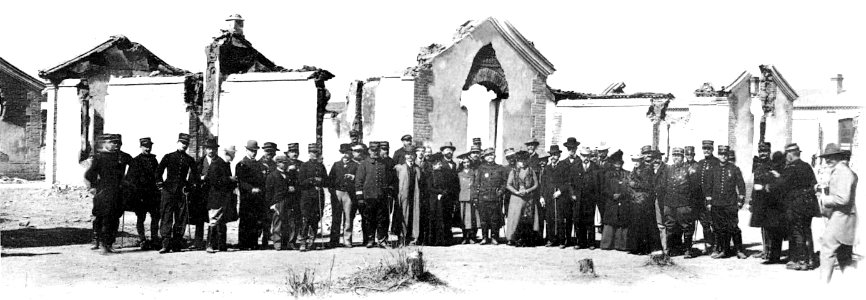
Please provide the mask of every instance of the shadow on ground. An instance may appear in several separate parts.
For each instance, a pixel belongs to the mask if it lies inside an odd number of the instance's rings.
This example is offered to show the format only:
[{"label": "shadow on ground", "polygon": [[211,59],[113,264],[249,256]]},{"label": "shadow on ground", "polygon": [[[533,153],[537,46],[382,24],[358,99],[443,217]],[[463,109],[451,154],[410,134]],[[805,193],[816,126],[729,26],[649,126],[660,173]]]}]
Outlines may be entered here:
[{"label": "shadow on ground", "polygon": [[85,244],[90,243],[92,236],[92,230],[84,228],[74,228],[63,227],[59,228],[47,228],[45,229],[27,228],[12,230],[5,230],[0,233],[0,244],[5,248],[18,248],[35,247],[58,246]]},{"label": "shadow on ground", "polygon": [[61,254],[58,252],[49,252],[45,253],[0,253],[0,257],[28,257],[46,255],[54,255]]}]

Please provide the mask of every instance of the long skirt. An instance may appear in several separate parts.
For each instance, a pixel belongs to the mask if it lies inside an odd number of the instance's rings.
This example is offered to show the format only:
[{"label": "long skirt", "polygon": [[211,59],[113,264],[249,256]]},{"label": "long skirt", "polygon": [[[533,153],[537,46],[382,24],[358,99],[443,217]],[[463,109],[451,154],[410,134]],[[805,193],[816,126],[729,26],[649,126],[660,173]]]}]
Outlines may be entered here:
[{"label": "long skirt", "polygon": [[[541,232],[541,221],[537,210],[533,205],[529,198],[512,195],[509,200],[509,205],[505,232],[505,236],[508,241],[515,241],[521,239],[530,239],[534,237],[520,235],[529,235],[533,232]],[[519,230],[522,228],[526,230]]]},{"label": "long skirt", "polygon": [[459,204],[460,206],[460,210],[461,228],[467,230],[475,230],[478,228],[480,217],[476,204],[473,203],[467,200],[461,200]]}]

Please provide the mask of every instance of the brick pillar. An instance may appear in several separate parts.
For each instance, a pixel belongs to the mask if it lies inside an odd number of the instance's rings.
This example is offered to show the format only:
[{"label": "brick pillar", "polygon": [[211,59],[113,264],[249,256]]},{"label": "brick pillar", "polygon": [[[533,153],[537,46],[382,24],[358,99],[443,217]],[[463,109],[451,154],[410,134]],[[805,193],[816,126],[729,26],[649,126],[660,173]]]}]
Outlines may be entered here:
[{"label": "brick pillar", "polygon": [[429,115],[433,108],[433,100],[428,91],[429,86],[433,84],[435,78],[432,70],[428,67],[424,67],[419,70],[414,82],[414,98],[413,121],[413,135],[415,139],[427,141],[431,140],[432,136],[432,128]]},{"label": "brick pillar", "polygon": [[[546,125],[547,103],[553,100],[553,95],[550,91],[546,83],[546,76],[539,74],[533,79],[532,86],[532,92],[535,97],[530,107],[531,121],[532,122],[530,136],[537,139],[540,143],[538,147],[540,149],[545,149],[546,147],[545,141]],[[561,123],[561,115],[559,120]]]}]

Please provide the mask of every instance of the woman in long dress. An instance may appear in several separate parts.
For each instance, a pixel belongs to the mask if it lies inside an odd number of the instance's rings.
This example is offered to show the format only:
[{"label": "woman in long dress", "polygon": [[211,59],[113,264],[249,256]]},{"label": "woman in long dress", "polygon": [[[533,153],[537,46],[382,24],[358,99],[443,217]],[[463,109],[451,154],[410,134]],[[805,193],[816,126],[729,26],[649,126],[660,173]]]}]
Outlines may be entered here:
[{"label": "woman in long dress", "polygon": [[514,155],[516,160],[516,167],[509,172],[506,187],[510,193],[506,232],[506,236],[509,245],[519,246],[523,246],[532,240],[534,232],[540,232],[540,224],[538,214],[534,203],[535,195],[539,185],[537,176],[533,170],[529,168],[527,161],[529,157],[529,153],[525,151],[520,151]]},{"label": "woman in long dress", "polygon": [[628,239],[631,214],[631,191],[629,183],[631,172],[623,169],[622,151],[617,151],[607,159],[612,165],[611,171],[606,173],[607,175],[603,182],[602,191],[605,195],[605,199],[612,199],[605,203],[605,211],[602,219],[604,228],[602,232],[602,237],[600,245],[601,249],[605,250],[609,250],[613,249],[623,251],[629,251],[627,243]]}]

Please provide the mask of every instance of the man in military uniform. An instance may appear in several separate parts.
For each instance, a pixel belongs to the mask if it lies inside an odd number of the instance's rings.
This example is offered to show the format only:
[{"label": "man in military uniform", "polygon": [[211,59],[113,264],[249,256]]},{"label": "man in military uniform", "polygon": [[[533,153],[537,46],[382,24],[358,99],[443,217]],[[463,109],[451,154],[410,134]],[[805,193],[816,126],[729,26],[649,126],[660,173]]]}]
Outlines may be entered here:
[{"label": "man in military uniform", "polygon": [[[271,142],[265,142],[261,148],[264,153],[258,160],[258,162],[264,165],[267,171],[264,175],[265,179],[269,176],[267,175],[276,170],[276,162],[274,161],[277,151],[280,151],[275,143]],[[262,213],[260,217],[260,224],[262,249],[267,249],[270,235],[270,228],[272,224],[271,215],[269,212],[269,206],[267,202],[263,201],[260,210]]]},{"label": "man in military uniform", "polygon": [[810,165],[800,159],[800,147],[795,143],[785,146],[786,158],[786,163],[781,172],[772,172],[777,181],[770,184],[768,189],[771,193],[776,192],[780,193],[785,204],[787,221],[790,228],[789,255],[789,262],[786,268],[794,270],[810,270],[817,267],[813,257],[814,248],[811,227],[812,218],[820,214],[816,195],[813,190],[817,182],[814,173]]},{"label": "man in military uniform", "polygon": [[226,225],[226,221],[223,217],[227,206],[231,203],[231,199],[234,195],[233,190],[235,187],[232,177],[230,165],[216,154],[219,147],[216,138],[206,140],[204,146],[205,152],[205,156],[199,159],[197,164],[202,183],[200,193],[204,199],[208,223],[208,233],[206,249],[207,253],[214,253],[223,248],[222,241],[222,236],[227,234]]},{"label": "man in military uniform", "polygon": [[569,176],[571,181],[571,198],[573,202],[573,214],[577,243],[574,249],[588,248],[591,250],[595,249],[595,233],[593,225],[595,220],[595,211],[596,199],[599,193],[598,186],[598,178],[600,170],[597,164],[593,161],[591,148],[585,147],[579,151],[583,160],[570,166]]},{"label": "man in military uniform", "polygon": [[355,189],[362,215],[362,229],[368,249],[376,246],[387,247],[389,217],[388,204],[389,195],[394,188],[394,171],[393,166],[389,167],[381,157],[378,143],[370,141],[369,150],[370,156],[359,165],[355,177]]},{"label": "man in military uniform", "polygon": [[[332,188],[329,189],[331,193],[332,221],[330,240],[331,245],[335,247],[339,244],[340,237],[343,236],[344,240],[343,245],[348,248],[352,248],[352,237],[356,206],[354,206],[355,184],[355,175],[358,165],[352,158],[352,150],[350,144],[340,144],[340,151],[342,155],[340,160],[333,163],[332,167],[328,176],[329,180],[332,184]],[[397,151],[404,150],[402,148]]]},{"label": "man in military uniform", "polygon": [[503,224],[502,202],[502,198],[505,192],[505,187],[507,176],[507,170],[501,166],[495,163],[495,148],[487,148],[481,155],[485,162],[477,168],[474,180],[475,185],[472,197],[474,202],[478,203],[483,240],[481,245],[491,244],[498,245],[499,231]]},{"label": "man in military uniform", "polygon": [[412,136],[408,134],[401,136],[401,141],[403,146],[395,151],[393,156],[396,164],[405,164],[405,154],[414,152],[413,141]]},{"label": "man in military uniform", "polygon": [[769,193],[765,187],[775,179],[770,171],[779,171],[781,166],[772,160],[770,156],[771,150],[771,144],[768,142],[761,142],[758,147],[758,155],[753,158],[753,170],[754,186],[750,203],[749,204],[751,213],[750,226],[761,228],[763,245],[763,251],[756,255],[765,260],[765,263],[770,264],[778,263],[780,261],[782,242],[785,235],[784,225],[784,210],[781,202],[779,198],[779,193]]},{"label": "man in military uniform", "polygon": [[684,253],[686,258],[694,257],[691,251],[692,244],[694,219],[692,215],[692,187],[689,180],[690,172],[690,167],[684,163],[684,149],[675,147],[672,151],[673,164],[667,168],[662,184],[662,193],[657,197],[663,201],[664,207],[664,215],[666,236],[668,244],[667,247],[670,256],[679,253]]},{"label": "man in military uniform", "polygon": [[123,213],[123,207],[122,199],[124,184],[123,182],[127,167],[132,160],[132,156],[119,150],[122,143],[120,134],[105,134],[100,137],[105,141],[103,151],[98,152],[94,155],[92,163],[84,175],[90,186],[90,190],[94,195],[92,213],[94,217],[93,228],[99,238],[98,242],[101,246],[102,254],[114,253],[113,245],[119,224],[119,219]]},{"label": "man in military uniform", "polygon": [[[199,179],[194,159],[186,153],[189,144],[190,136],[185,133],[179,133],[176,151],[166,154],[159,163],[157,171],[157,185],[161,191],[161,209],[162,215],[160,225],[160,235],[162,239],[162,248],[158,253],[163,254],[172,251],[179,252],[183,243],[184,228],[187,223],[189,206],[188,193],[197,184]],[[161,175],[165,172],[166,176],[164,180]]]},{"label": "man in military uniform", "polygon": [[270,204],[269,208],[272,213],[271,233],[270,238],[274,245],[274,249],[278,251],[295,249],[293,244],[292,237],[296,236],[295,220],[300,212],[299,203],[298,170],[288,170],[289,164],[289,158],[284,155],[279,155],[274,158],[277,166],[274,172],[269,173],[266,182],[266,202]]},{"label": "man in military uniform", "polygon": [[571,189],[571,183],[569,175],[570,164],[565,161],[560,161],[560,156],[562,152],[558,145],[550,145],[548,163],[541,173],[542,200],[546,217],[546,223],[547,247],[559,246],[562,248],[567,248],[572,226],[572,208],[570,193]]},{"label": "man in military uniform", "polygon": [[[725,145],[718,145],[718,152],[720,164],[714,176],[716,182],[713,186],[712,195],[706,202],[706,208],[712,215],[713,232],[716,238],[716,250],[710,257],[719,258],[727,257],[730,253],[735,252],[738,258],[743,259],[747,257],[743,251],[741,231],[738,227],[738,210],[743,206],[745,197],[745,186],[742,174],[737,166],[732,163],[728,162],[729,147]],[[734,246],[733,251],[729,249],[732,239]]]},{"label": "man in military uniform", "polygon": [[300,251],[314,250],[314,242],[318,228],[318,224],[321,219],[324,206],[324,188],[330,188],[327,171],[320,160],[321,148],[319,144],[308,144],[308,151],[310,159],[302,164],[299,170],[298,178],[301,193],[300,198],[301,225],[300,230]]},{"label": "man in military uniform", "polygon": [[263,209],[265,196],[264,192],[266,181],[267,167],[256,160],[257,153],[260,148],[256,140],[249,140],[246,145],[246,155],[235,167],[235,176],[237,177],[240,194],[239,217],[238,240],[238,246],[240,250],[250,250],[258,248],[258,237],[262,230],[262,215],[266,213]]},{"label": "man in military uniform", "polygon": [[[159,226],[160,214],[159,210],[160,200],[160,195],[159,190],[156,185],[156,174],[158,166],[158,162],[155,155],[151,154],[152,147],[153,143],[150,137],[139,138],[141,153],[130,161],[127,177],[130,182],[134,187],[133,201],[136,205],[134,211],[136,215],[136,227],[140,240],[140,247],[142,251],[162,246],[159,240]],[[146,239],[144,223],[148,213],[151,219],[150,223],[151,235],[151,240],[149,244]]]},{"label": "man in military uniform", "polygon": [[702,143],[702,150],[705,158],[697,162],[695,178],[699,188],[696,193],[699,200],[698,204],[694,208],[698,211],[694,211],[703,230],[703,239],[705,244],[709,244],[705,248],[705,254],[710,254],[714,252],[715,239],[712,227],[712,218],[710,212],[706,210],[706,202],[711,200],[713,188],[716,182],[714,177],[713,177],[719,167],[719,159],[713,155],[713,148],[714,142],[711,140],[704,140]]},{"label": "man in military uniform", "polygon": [[292,170],[297,171],[300,167],[303,162],[298,159],[299,155],[299,143],[290,143],[287,145],[287,149],[284,153],[288,160],[288,170]]}]

